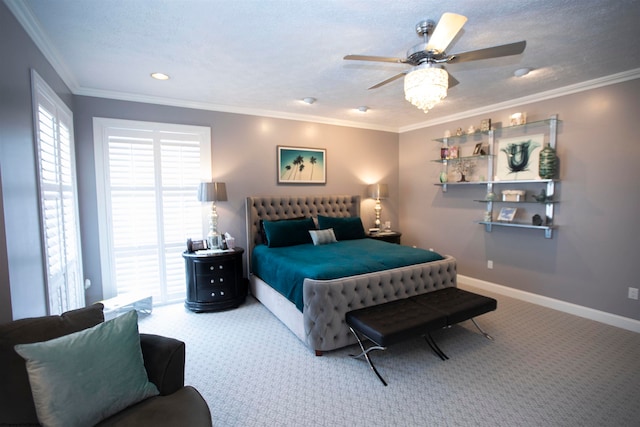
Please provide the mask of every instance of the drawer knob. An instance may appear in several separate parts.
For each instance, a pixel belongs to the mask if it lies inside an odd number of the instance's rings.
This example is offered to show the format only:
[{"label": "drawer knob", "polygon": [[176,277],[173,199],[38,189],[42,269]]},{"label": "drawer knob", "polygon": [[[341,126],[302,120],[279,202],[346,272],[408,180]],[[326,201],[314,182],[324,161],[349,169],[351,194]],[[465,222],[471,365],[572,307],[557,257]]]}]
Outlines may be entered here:
[{"label": "drawer knob", "polygon": [[210,270],[214,270],[214,266],[210,266]]},{"label": "drawer knob", "polygon": [[224,278],[220,278],[220,282],[223,282],[224,280]]},{"label": "drawer knob", "polygon": [[221,265],[220,264],[219,269],[223,269],[224,267],[225,266]]},{"label": "drawer knob", "polygon": [[210,283],[213,283],[211,284],[215,283],[215,279],[210,279]]},{"label": "drawer knob", "polygon": [[216,293],[215,295],[215,292],[212,292],[211,295],[213,297],[215,297]]},{"label": "drawer knob", "polygon": [[225,295],[224,291],[220,291],[220,295],[223,296]]}]

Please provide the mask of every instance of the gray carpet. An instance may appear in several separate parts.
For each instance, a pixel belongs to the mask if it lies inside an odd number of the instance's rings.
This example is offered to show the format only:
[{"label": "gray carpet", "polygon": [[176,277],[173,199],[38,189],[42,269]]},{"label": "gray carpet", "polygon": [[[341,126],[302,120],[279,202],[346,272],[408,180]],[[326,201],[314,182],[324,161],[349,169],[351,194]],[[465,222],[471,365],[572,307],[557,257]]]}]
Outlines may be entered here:
[{"label": "gray carpet", "polygon": [[347,354],[358,351],[355,345],[316,357],[264,307],[251,297],[238,309],[223,312],[194,314],[178,304],[155,308],[151,315],[140,319],[140,331],[170,336],[186,341],[187,354],[186,382],[198,388],[210,406],[215,426],[636,426],[640,426],[640,334],[635,333],[503,296],[477,291],[498,299],[498,310],[478,318],[478,323],[496,339],[492,342],[480,335],[470,321],[432,335],[451,359],[442,362],[422,339],[415,339],[372,354],[376,366],[389,383],[388,387],[383,386],[364,361],[349,358]]}]

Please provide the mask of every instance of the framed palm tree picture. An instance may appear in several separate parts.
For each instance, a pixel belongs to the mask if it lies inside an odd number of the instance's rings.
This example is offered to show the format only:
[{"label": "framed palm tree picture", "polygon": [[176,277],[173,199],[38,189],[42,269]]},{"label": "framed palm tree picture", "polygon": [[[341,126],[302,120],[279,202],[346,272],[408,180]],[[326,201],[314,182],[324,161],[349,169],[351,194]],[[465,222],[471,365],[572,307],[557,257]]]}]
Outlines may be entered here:
[{"label": "framed palm tree picture", "polygon": [[326,149],[307,148],[303,147],[277,146],[278,184],[326,184]]}]

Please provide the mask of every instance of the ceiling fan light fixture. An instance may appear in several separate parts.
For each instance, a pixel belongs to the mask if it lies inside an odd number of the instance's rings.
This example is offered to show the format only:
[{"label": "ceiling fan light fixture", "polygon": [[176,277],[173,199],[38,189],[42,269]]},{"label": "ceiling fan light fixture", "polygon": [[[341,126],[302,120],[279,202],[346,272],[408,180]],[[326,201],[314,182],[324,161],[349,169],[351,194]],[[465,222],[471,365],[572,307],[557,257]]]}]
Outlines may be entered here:
[{"label": "ceiling fan light fixture", "polygon": [[444,69],[430,63],[426,63],[417,66],[405,76],[404,83],[405,99],[426,113],[438,103],[447,96],[448,82],[448,73]]}]

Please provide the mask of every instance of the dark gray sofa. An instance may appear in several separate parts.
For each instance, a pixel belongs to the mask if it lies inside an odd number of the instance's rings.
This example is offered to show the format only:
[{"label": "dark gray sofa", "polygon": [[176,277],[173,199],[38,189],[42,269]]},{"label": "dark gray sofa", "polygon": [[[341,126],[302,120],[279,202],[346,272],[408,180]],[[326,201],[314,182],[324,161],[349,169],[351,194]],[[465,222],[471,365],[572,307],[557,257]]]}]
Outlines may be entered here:
[{"label": "dark gray sofa", "polygon": [[[212,426],[211,414],[207,404],[198,391],[190,386],[184,386],[185,344],[178,340],[151,334],[139,334],[145,367],[150,381],[156,385],[160,394],[142,401],[100,422],[97,426]],[[104,321],[103,308],[102,304],[95,304],[86,308],[70,311],[60,316],[50,316],[22,319],[0,325],[0,426],[39,426],[24,360],[14,350],[14,345],[45,341],[92,327]]]}]

